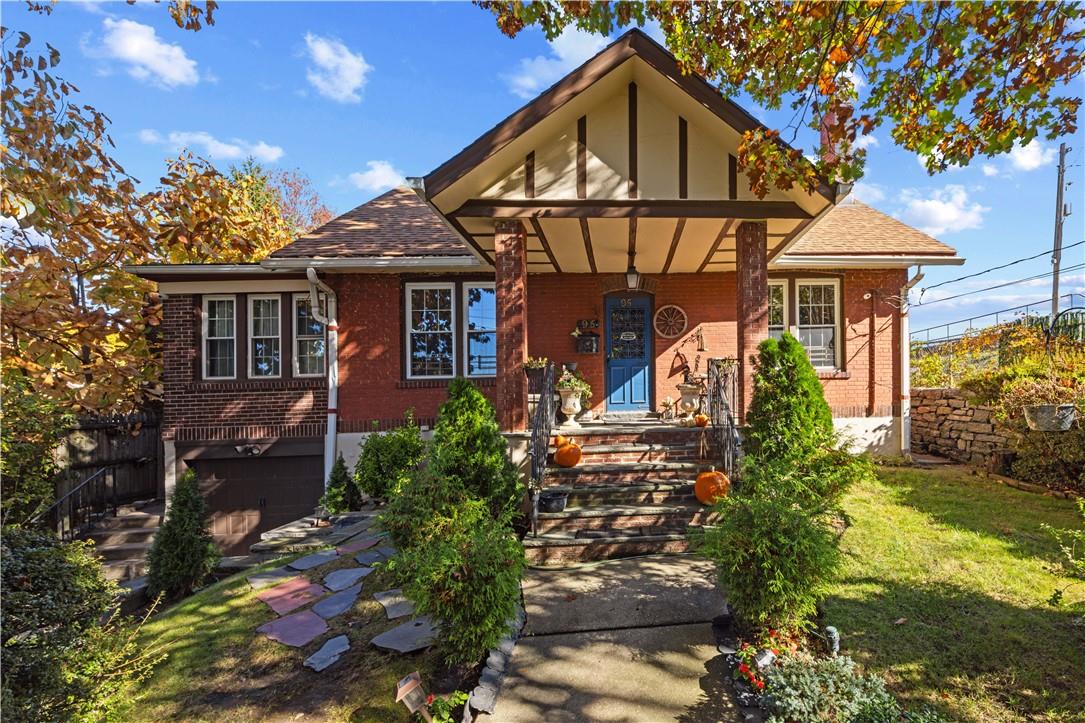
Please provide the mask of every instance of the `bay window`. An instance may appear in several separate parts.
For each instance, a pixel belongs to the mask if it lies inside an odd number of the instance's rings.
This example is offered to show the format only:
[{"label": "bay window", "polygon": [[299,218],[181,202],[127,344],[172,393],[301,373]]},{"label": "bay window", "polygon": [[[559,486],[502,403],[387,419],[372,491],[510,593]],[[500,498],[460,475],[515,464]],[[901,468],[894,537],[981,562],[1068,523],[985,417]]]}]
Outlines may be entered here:
[{"label": "bay window", "polygon": [[[294,294],[294,308],[293,319],[294,339],[293,372],[295,377],[321,377],[325,372],[325,325],[315,319],[309,294]],[[324,301],[321,297],[320,301],[323,308]]]},{"label": "bay window", "polygon": [[466,318],[465,329],[465,375],[471,377],[495,375],[497,363],[496,340],[496,291],[493,283],[468,283],[463,286]]},{"label": "bay window", "polygon": [[408,379],[435,378],[449,378],[454,375],[456,351],[455,318],[455,285],[451,283],[426,283],[422,284],[406,284],[407,351],[406,366]]},{"label": "bay window", "polygon": [[230,296],[204,296],[203,301],[202,328],[203,343],[204,377],[208,379],[232,379],[236,377],[236,297]]}]

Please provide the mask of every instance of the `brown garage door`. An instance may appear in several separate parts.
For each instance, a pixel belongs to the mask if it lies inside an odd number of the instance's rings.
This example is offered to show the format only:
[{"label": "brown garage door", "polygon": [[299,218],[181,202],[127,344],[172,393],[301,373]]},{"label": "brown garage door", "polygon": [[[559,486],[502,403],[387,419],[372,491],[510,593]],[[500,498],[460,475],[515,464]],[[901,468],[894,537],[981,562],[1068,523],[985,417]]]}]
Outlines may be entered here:
[{"label": "brown garage door", "polygon": [[250,545],[258,541],[261,533],[313,513],[323,492],[322,471],[323,462],[321,456],[283,456],[279,457],[245,457],[229,459],[197,459],[189,462],[196,470],[201,482],[201,489],[207,501],[213,535],[225,555],[248,555]]}]

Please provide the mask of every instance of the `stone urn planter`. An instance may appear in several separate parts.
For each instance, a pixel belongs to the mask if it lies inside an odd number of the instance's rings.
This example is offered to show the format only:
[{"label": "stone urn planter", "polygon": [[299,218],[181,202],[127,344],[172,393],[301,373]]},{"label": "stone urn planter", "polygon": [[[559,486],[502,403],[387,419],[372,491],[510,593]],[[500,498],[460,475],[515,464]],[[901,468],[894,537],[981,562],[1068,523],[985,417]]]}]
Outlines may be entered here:
[{"label": "stone urn planter", "polygon": [[1041,404],[1039,405],[1024,405],[1023,410],[1026,421],[1030,430],[1049,432],[1065,432],[1069,430],[1076,417],[1076,407],[1072,404]]},{"label": "stone urn planter", "polygon": [[697,411],[699,404],[699,399],[701,390],[701,386],[697,384],[682,383],[676,386],[681,395],[678,405],[679,411],[684,415],[690,415]]},{"label": "stone urn planter", "polygon": [[580,390],[574,389],[559,389],[561,404],[561,411],[566,418],[563,427],[580,427],[575,418],[582,410]]}]

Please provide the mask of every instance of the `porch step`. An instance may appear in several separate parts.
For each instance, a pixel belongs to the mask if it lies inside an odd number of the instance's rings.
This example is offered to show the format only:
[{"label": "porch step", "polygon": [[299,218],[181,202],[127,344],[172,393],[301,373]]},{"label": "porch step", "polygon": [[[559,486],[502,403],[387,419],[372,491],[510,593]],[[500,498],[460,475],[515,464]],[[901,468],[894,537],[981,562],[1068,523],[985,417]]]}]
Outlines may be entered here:
[{"label": "porch step", "polygon": [[695,478],[700,471],[707,470],[712,465],[707,462],[675,461],[660,461],[662,462],[580,464],[573,468],[550,467],[547,472],[547,480],[555,482],[560,485],[583,486],[595,486],[600,485],[623,486],[659,482],[689,481]]},{"label": "porch step", "polygon": [[145,557],[152,545],[152,541],[144,541],[142,542],[126,542],[114,544],[100,545],[96,545],[95,551],[102,559],[107,561],[132,559]]},{"label": "porch step", "polygon": [[560,532],[583,538],[585,531],[611,530],[615,531],[646,528],[680,529],[692,525],[703,524],[711,511],[698,504],[688,504],[672,505],[638,504],[627,505],[613,504],[566,508],[562,513],[539,513],[537,526],[539,534]]},{"label": "porch step", "polygon": [[122,513],[115,517],[111,516],[100,518],[95,524],[95,531],[106,530],[157,528],[164,519],[164,512],[140,510],[126,513]]},{"label": "porch step", "polygon": [[127,559],[104,560],[102,564],[104,574],[107,579],[122,582],[134,580],[147,574],[148,566],[145,557],[134,557]]},{"label": "porch step", "polygon": [[583,445],[626,444],[630,443],[649,444],[697,444],[702,431],[701,428],[682,427],[671,424],[652,423],[638,424],[608,424],[584,423],[580,429],[570,430],[555,429],[554,434],[560,434],[573,439]]},{"label": "porch step", "polygon": [[568,507],[581,507],[597,504],[678,504],[694,500],[694,484],[689,482],[662,483],[648,482],[643,484],[582,486],[568,485],[555,485],[544,487],[545,492],[562,492],[569,495]]},{"label": "porch step", "polygon": [[689,550],[688,536],[683,530],[655,531],[650,534],[641,534],[628,530],[600,537],[580,538],[551,534],[540,534],[537,538],[530,535],[524,538],[523,543],[528,562],[535,565],[559,567],[566,564],[662,553],[683,553]]},{"label": "porch step", "polygon": [[86,538],[94,541],[99,550],[104,546],[108,546],[129,543],[150,543],[161,527],[157,525],[150,527],[116,527],[112,528],[106,527],[96,529],[87,534]]},{"label": "porch step", "polygon": [[[582,446],[583,461],[587,464],[610,463],[631,463],[677,461],[697,461],[699,454],[698,445],[680,444],[617,443],[619,444],[590,444]],[[551,455],[557,450],[551,447]]]},{"label": "porch step", "polygon": [[81,539],[89,539],[95,542],[95,550],[101,561],[107,579],[125,582],[145,575],[147,571],[146,557],[164,520],[165,504],[161,501],[150,501],[119,507],[117,516],[105,516],[96,520],[92,529],[82,535]]}]

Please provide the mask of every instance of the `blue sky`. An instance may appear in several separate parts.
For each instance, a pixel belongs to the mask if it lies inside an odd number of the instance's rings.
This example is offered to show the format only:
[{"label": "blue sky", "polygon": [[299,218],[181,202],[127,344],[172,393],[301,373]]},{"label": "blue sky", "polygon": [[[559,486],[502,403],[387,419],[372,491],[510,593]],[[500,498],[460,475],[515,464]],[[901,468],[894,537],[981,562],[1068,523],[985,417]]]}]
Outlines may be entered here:
[{"label": "blue sky", "polygon": [[[24,2],[3,2],[3,25],[32,34],[36,48],[49,41],[62,53],[60,74],[80,87],[82,99],[111,116],[117,159],[148,186],[160,176],[164,160],[184,144],[224,168],[250,154],[269,165],[299,169],[308,175],[329,206],[340,213],[380,193],[401,176],[424,175],[606,44],[603,38],[570,34],[550,44],[534,29],[511,40],[498,33],[490,14],[466,3],[223,3],[216,14],[216,24],[197,33],[178,30],[161,5],[61,1],[49,17],[28,12]],[[855,196],[955,246],[969,260],[964,267],[930,268],[919,288],[1050,249],[1053,228],[1057,141],[1039,141],[1008,156],[979,160],[971,166],[929,178],[915,155],[893,145],[883,127],[868,148],[867,172]],[[913,330],[1049,297],[1050,278],[935,304],[913,306]],[[1068,201],[1075,205],[1064,231],[1065,244],[1085,240],[1085,135],[1070,138]],[[1043,258],[923,294],[926,301],[1049,271],[1049,259]],[[1085,293],[1085,276],[1080,271],[1062,275],[1062,291]],[[738,100],[770,126],[788,121],[788,112],[766,113]],[[1066,252],[1063,267],[1085,262],[1085,245]]]}]

